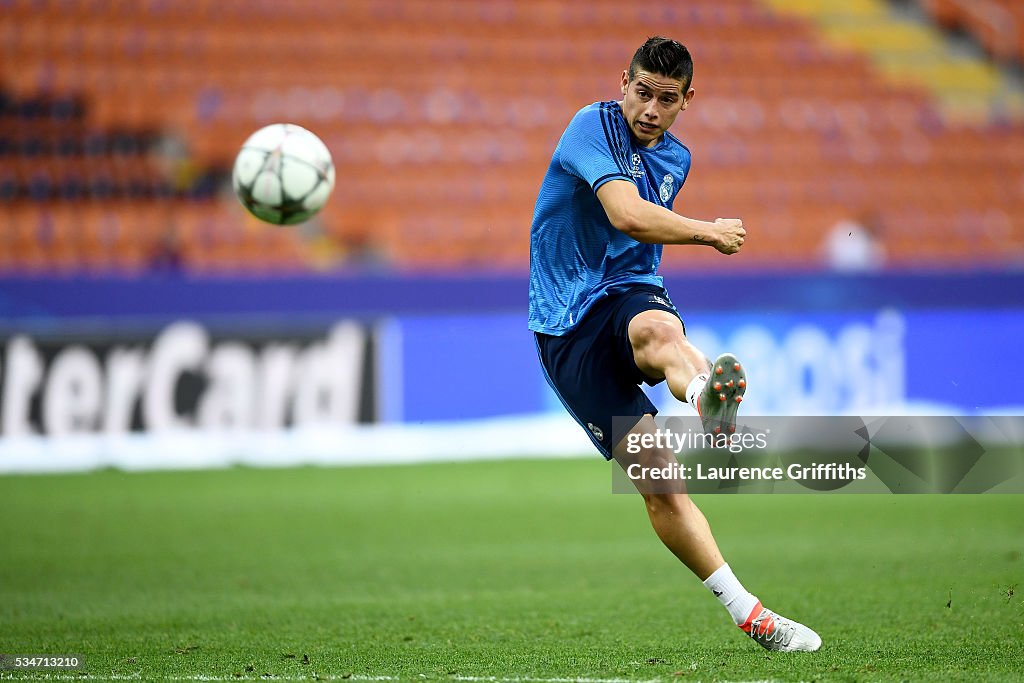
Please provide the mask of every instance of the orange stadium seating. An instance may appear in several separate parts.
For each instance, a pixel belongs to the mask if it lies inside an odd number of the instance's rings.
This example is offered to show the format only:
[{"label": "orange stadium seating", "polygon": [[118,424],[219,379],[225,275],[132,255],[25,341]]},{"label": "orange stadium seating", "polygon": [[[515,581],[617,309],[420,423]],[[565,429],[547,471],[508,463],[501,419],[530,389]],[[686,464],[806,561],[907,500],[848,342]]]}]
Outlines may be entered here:
[{"label": "orange stadium seating", "polygon": [[[673,35],[689,45],[695,57],[697,98],[673,129],[694,151],[693,171],[675,209],[694,217],[741,216],[751,233],[742,255],[725,261],[699,249],[667,249],[668,267],[814,268],[820,263],[819,246],[830,225],[871,208],[880,217],[891,264],[898,267],[1000,267],[1022,261],[1024,248],[1024,126],[1008,122],[953,127],[922,91],[889,85],[864,56],[831,48],[804,19],[776,14],[754,0],[595,1],[349,0],[345,2],[253,0],[8,0],[0,3],[0,85],[8,92],[0,118],[0,196],[5,205],[0,269],[8,272],[97,271],[172,267],[200,271],[286,272],[363,261],[399,268],[526,268],[532,206],[553,146],[574,111],[593,100],[617,98],[619,74],[636,46],[652,33]],[[256,127],[284,119],[313,129],[329,144],[337,167],[338,184],[328,207],[306,228],[274,228],[249,218],[225,188],[227,171],[240,144]]]},{"label": "orange stadium seating", "polygon": [[962,0],[924,0],[924,5],[939,24],[947,28],[964,30],[973,35],[993,57],[1001,61],[1024,63],[1024,4],[1017,0],[973,0],[969,2]]}]

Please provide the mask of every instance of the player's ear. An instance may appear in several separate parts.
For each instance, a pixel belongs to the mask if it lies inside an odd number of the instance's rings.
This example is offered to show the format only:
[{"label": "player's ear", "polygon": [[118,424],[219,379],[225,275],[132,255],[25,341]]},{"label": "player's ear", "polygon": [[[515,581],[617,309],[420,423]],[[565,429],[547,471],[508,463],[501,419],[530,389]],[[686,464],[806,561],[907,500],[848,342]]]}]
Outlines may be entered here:
[{"label": "player's ear", "polygon": [[621,86],[621,92],[624,96],[627,91],[629,81],[629,77],[628,70],[624,70],[622,75]]},{"label": "player's ear", "polygon": [[683,101],[680,111],[685,110],[689,105],[695,94],[695,90],[691,87],[689,87],[683,97]]}]

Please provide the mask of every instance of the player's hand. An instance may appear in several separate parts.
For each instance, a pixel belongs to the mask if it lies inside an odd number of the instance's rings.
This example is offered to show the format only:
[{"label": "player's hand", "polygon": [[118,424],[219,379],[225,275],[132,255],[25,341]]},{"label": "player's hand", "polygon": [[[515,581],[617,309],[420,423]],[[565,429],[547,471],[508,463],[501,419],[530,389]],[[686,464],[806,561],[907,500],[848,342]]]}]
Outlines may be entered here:
[{"label": "player's hand", "polygon": [[717,242],[714,246],[720,252],[724,254],[733,254],[739,251],[744,242],[746,232],[743,226],[741,219],[723,218],[718,218],[713,222],[718,228],[718,238]]}]

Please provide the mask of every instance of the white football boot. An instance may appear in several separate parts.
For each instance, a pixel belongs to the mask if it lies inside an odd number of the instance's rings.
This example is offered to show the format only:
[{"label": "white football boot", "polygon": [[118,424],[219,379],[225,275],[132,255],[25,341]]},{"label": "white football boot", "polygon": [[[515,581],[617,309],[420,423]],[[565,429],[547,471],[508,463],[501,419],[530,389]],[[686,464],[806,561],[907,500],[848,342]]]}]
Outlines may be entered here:
[{"label": "white football boot", "polygon": [[747,620],[738,627],[745,632],[756,642],[767,650],[789,652],[805,651],[810,652],[816,651],[821,647],[822,641],[819,635],[808,627],[779,615],[763,606],[758,601]]}]

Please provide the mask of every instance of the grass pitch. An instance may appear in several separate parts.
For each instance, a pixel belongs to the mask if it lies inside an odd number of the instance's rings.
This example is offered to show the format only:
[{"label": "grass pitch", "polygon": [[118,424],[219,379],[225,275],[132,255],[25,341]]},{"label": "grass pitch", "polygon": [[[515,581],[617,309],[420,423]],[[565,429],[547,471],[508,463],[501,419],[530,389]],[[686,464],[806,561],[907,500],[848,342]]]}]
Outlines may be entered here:
[{"label": "grass pitch", "polygon": [[529,461],[344,469],[245,470],[134,474],[108,472],[80,475],[0,478],[0,653],[83,654],[85,672],[50,673],[0,672],[0,678],[235,680],[565,680],[570,679],[695,681],[728,680],[1021,680],[1024,663],[1024,496],[705,496],[699,499],[736,574],[768,605],[819,630],[826,644],[817,654],[769,654],[743,637],[711,595],[663,548],[650,528],[638,496],[610,495],[610,466],[595,460]]}]

